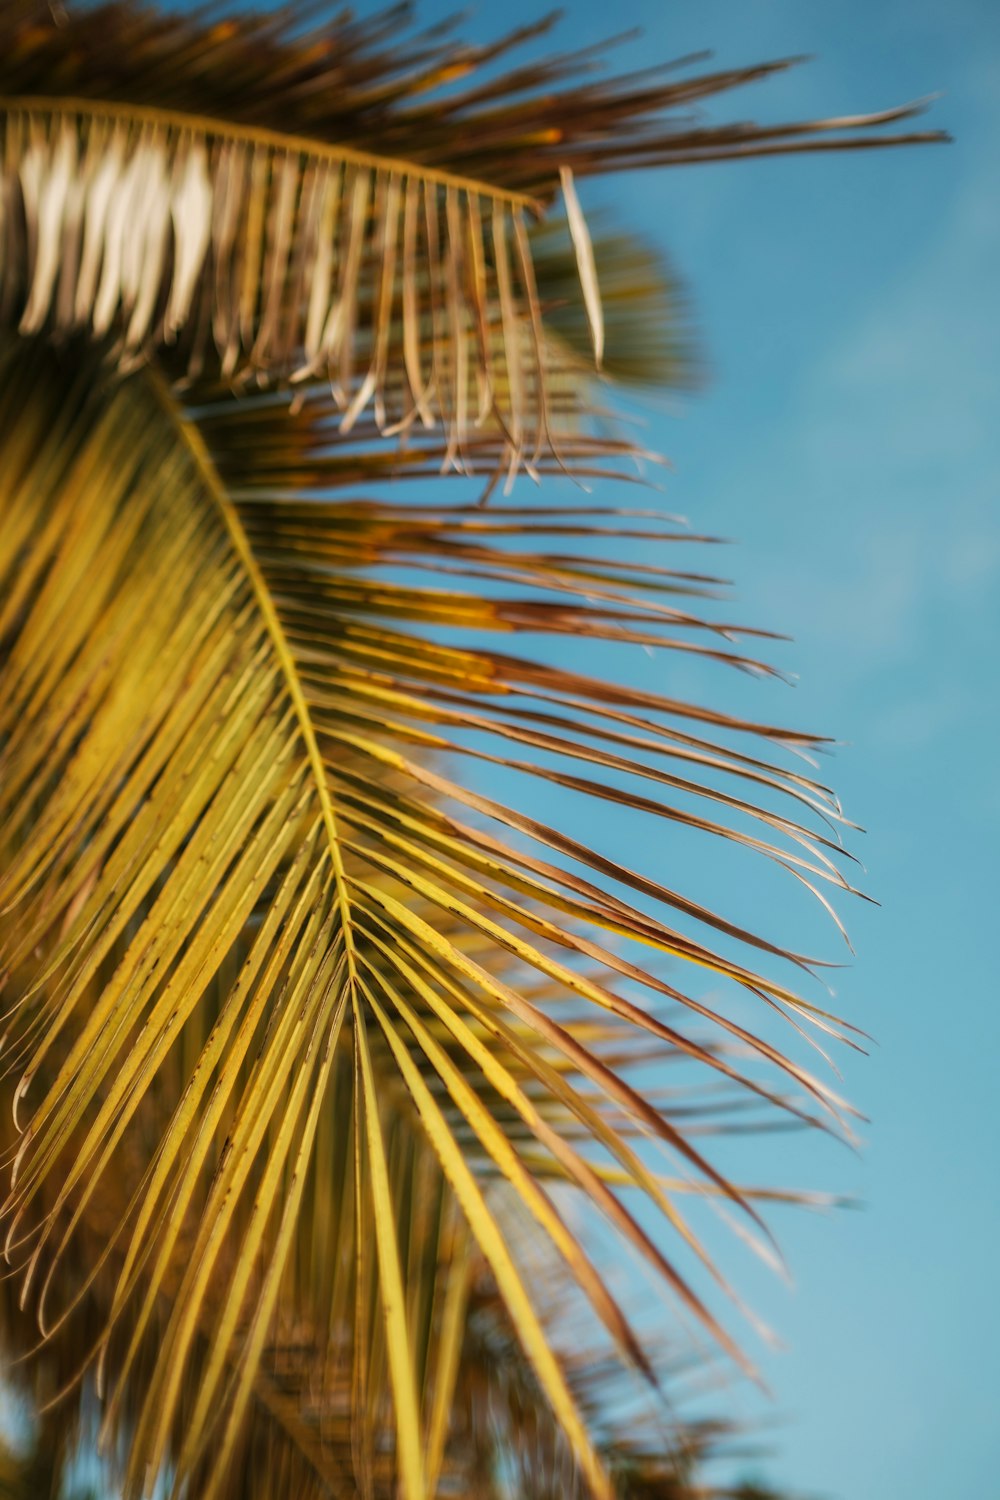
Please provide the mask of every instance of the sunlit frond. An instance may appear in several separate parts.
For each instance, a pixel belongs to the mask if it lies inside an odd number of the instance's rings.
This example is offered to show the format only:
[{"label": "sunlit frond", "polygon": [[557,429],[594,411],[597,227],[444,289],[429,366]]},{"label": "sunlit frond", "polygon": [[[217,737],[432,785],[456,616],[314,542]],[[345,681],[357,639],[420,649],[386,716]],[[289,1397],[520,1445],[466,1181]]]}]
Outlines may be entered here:
[{"label": "sunlit frond", "polygon": [[[318,40],[278,17],[222,22],[169,18],[115,0],[81,12],[68,27],[40,24],[35,5],[12,5],[0,18],[0,129],[3,163],[0,238],[0,312],[25,332],[116,334],[116,355],[127,365],[179,340],[192,377],[209,363],[239,381],[329,379],[347,430],[372,403],[380,428],[444,424],[453,450],[486,423],[505,434],[508,466],[530,466],[553,445],[542,303],[527,224],[562,191],[594,353],[600,366],[605,343],[602,290],[573,175],[639,165],[926,137],[854,134],[912,116],[913,107],[871,116],[774,127],[695,125],[680,112],[695,100],[746,82],[786,64],[637,85],[622,79],[539,91],[576,73],[584,59],[558,58],[494,85],[439,96],[437,91],[520,38],[477,54],[430,36],[387,48],[388,15],[336,25]],[[119,71],[117,59],[142,57],[143,68]],[[99,40],[100,66],[80,67]]]}]

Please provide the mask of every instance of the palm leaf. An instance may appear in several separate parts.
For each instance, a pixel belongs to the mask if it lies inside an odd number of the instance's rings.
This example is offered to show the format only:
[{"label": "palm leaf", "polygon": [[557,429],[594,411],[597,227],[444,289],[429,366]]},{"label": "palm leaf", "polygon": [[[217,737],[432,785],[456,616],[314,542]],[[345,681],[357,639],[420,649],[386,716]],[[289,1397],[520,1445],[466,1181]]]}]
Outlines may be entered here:
[{"label": "palm leaf", "polygon": [[[643,1189],[691,1244],[684,1218],[635,1150],[580,1089],[583,1080],[737,1202],[744,1202],[679,1130],[583,1041],[481,961],[483,943],[545,974],[564,990],[733,1077],[733,1065],[579,967],[585,959],[677,999],[681,992],[600,945],[601,928],[689,958],[796,1008],[797,998],[568,871],[455,820],[444,802],[478,800],[405,747],[462,748],[462,728],[639,775],[745,813],[741,799],[573,739],[561,714],[558,734],[473,710],[468,696],[519,693],[524,666],[491,653],[457,652],[399,628],[452,616],[487,631],[536,615],[547,630],[579,631],[585,618],[571,606],[407,589],[329,566],[323,547],[353,547],[358,560],[393,562],[414,523],[427,561],[427,522],[351,502],[312,504],[308,553],[295,545],[300,516],[226,483],[226,407],[194,421],[156,376],[106,383],[82,355],[7,346],[3,400],[9,523],[4,540],[6,663],[3,819],[9,845],[1,897],[11,921],[5,959],[22,984],[7,1044],[12,1061],[28,1060],[16,1097],[27,1122],[7,1207],[9,1253],[27,1262],[24,1292],[41,1283],[43,1328],[60,1320],[44,1298],[104,1178],[134,1160],[131,1198],[111,1233],[122,1260],[99,1350],[116,1377],[111,1422],[166,1295],[170,1306],[135,1425],[132,1475],[165,1466],[188,1387],[181,1473],[201,1462],[222,1409],[228,1414],[211,1483],[222,1481],[269,1331],[341,1038],[353,1037],[357,1201],[368,1201],[397,1423],[400,1473],[407,1493],[424,1493],[426,1461],[382,1113],[386,1071],[398,1074],[511,1309],[511,1315],[595,1493],[602,1489],[601,1466],[456,1133],[456,1114],[554,1237],[622,1348],[641,1360],[638,1343],[464,1072],[475,1066],[542,1147],[732,1350],[729,1337],[599,1174],[518,1085],[503,1056],[615,1155],[627,1184]],[[660,639],[679,612],[638,594],[629,610],[593,606],[585,626],[597,636]],[[556,779],[722,833],[723,824],[560,770]],[[239,954],[239,965],[199,1045],[203,997]],[[779,1053],[739,1032],[826,1105],[828,1093]],[[768,833],[793,834],[821,862],[826,856],[787,817],[759,812]],[[738,835],[774,858],[798,859],[767,840]],[[554,831],[530,825],[536,843],[560,852]],[[524,820],[491,803],[492,819],[524,830]],[[325,431],[318,401],[307,408],[319,442]],[[481,569],[508,567],[477,543]],[[164,1072],[177,1050],[191,1059],[178,1075]],[[589,689],[547,673],[557,691]],[[162,1095],[151,1119],[145,1102],[152,1087]],[[599,686],[586,706],[603,717]]]},{"label": "palm leaf", "polygon": [[[499,1175],[558,1253],[617,1354],[649,1380],[653,1368],[625,1313],[561,1214],[553,1183],[570,1184],[725,1350],[743,1356],[690,1274],[713,1263],[677,1200],[691,1189],[727,1201],[758,1231],[756,1196],[731,1184],[700,1147],[698,1117],[646,1096],[635,1068],[676,1061],[782,1117],[842,1128],[847,1107],[795,1059],[678,977],[706,974],[793,1022],[850,1038],[796,987],[807,959],[483,790],[454,764],[485,764],[741,846],[815,889],[850,890],[830,790],[784,759],[820,741],[494,647],[496,633],[623,643],[764,673],[746,633],[718,615],[717,582],[675,554],[696,540],[659,516],[608,505],[481,507],[370,495],[380,479],[426,478],[445,469],[613,474],[637,455],[605,432],[578,357],[582,319],[613,370],[613,326],[596,293],[603,252],[589,243],[572,176],[629,165],[812,148],[912,113],[768,128],[695,126],[670,112],[771,69],[608,84],[577,81],[586,59],[572,56],[436,95],[490,53],[469,54],[431,31],[399,45],[395,11],[310,36],[277,19],[176,19],[118,3],[86,9],[62,28],[15,4],[0,19],[0,117],[4,134],[0,374],[0,633],[5,689],[0,715],[0,941],[7,998],[5,1053],[19,1131],[3,1223],[22,1303],[36,1306],[41,1342],[100,1372],[106,1440],[121,1439],[128,1494],[162,1476],[207,1496],[233,1494],[273,1437],[296,1493],[429,1494],[445,1466],[467,1289],[454,1247],[470,1236],[584,1489],[611,1494],[607,1457],[487,1187]],[[550,202],[561,171],[579,282],[567,292],[566,254],[529,235],[526,214]],[[348,1409],[336,1462],[325,1447],[329,1370]],[[613,538],[643,539],[666,556],[639,564],[615,559]],[[286,1390],[269,1383],[266,1358],[304,1350]],[[623,346],[647,304],[622,297]],[[675,1163],[665,1178],[650,1142]]]}]

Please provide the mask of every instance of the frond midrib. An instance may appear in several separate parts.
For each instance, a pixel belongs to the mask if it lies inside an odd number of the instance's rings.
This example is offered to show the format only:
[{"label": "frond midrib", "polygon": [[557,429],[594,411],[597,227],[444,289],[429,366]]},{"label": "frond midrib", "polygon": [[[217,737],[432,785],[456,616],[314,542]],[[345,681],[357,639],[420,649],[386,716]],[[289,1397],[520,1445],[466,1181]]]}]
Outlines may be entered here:
[{"label": "frond midrib", "polygon": [[213,500],[258,604],[294,709],[321,808],[329,856],[333,871],[346,953],[350,988],[354,993],[356,974],[351,905],[337,815],[312,719],[293,654],[271,594],[236,507],[221,480],[197,425],[186,417],[162,372],[152,363],[144,376],[164,415],[186,447],[208,494]]},{"label": "frond midrib", "polygon": [[415,179],[490,200],[496,200],[539,214],[543,207],[539,198],[405,158],[389,157],[352,146],[284,132],[269,127],[234,121],[157,106],[79,96],[0,95],[1,112],[41,115],[76,116],[131,122],[185,135],[201,135],[341,165],[345,163],[389,175]]}]

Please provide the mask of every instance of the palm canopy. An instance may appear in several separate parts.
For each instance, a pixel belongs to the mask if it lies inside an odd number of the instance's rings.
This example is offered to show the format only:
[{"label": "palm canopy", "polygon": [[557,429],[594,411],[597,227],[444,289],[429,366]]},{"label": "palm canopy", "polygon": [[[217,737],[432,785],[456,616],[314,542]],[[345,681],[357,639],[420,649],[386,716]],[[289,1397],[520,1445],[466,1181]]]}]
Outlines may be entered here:
[{"label": "palm canopy", "polygon": [[[688,113],[697,101],[787,65],[598,79],[586,53],[490,71],[528,32],[477,50],[440,27],[400,35],[400,9],[307,30],[304,15],[178,17],[117,1],[60,14],[17,0],[0,14],[0,319],[0,635],[5,687],[0,713],[4,1053],[16,1124],[3,1226],[18,1308],[9,1316],[48,1402],[96,1369],[105,1441],[118,1452],[130,1495],[159,1484],[198,1495],[503,1493],[518,1455],[497,1439],[533,1407],[533,1454],[517,1493],[672,1494],[686,1466],[609,1429],[535,1263],[554,1256],[607,1354],[655,1389],[658,1369],[576,1219],[598,1217],[734,1359],[744,1356],[683,1267],[712,1264],[681,1205],[685,1192],[723,1199],[759,1234],[758,1195],[727,1180],[704,1151],[682,1086],[651,1096],[636,1071],[660,1060],[719,1087],[701,1106],[724,1123],[744,1099],[767,1114],[844,1129],[847,1109],[824,1082],[697,987],[705,974],[792,1023],[849,1038],[797,985],[809,961],[687,896],[657,869],[629,869],[567,830],[485,793],[474,762],[647,814],[650,825],[734,841],[813,888],[850,889],[833,793],[789,758],[817,739],[494,646],[498,632],[630,643],[765,672],[713,601],[717,580],[687,565],[691,537],[657,512],[588,502],[482,505],[400,495],[400,481],[479,472],[487,483],[560,471],[623,480],[635,450],[602,419],[600,386],[582,372],[583,329],[609,375],[676,377],[679,347],[641,334],[672,291],[642,254],[589,236],[574,182],[602,170],[931,138],[881,131],[915,111],[771,127],[706,125]],[[620,540],[649,543],[642,564],[617,555]],[[532,227],[562,192],[564,223]]]}]

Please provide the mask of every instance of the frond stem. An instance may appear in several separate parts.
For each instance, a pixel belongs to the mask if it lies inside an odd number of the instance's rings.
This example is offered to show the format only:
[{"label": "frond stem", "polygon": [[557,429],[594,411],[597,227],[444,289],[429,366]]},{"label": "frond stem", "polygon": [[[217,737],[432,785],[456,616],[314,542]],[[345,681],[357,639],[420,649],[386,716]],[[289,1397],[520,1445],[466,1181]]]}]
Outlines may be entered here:
[{"label": "frond stem", "polygon": [[353,992],[356,979],[355,951],[349,895],[336,814],[309,709],[301,685],[293,654],[236,507],[219,478],[213,462],[197,426],[186,419],[162,372],[153,364],[148,367],[147,377],[154,396],[172,423],[181,430],[201,479],[217,505],[234,548],[247,573],[274,647],[297,717],[319,797],[336,888],[349,977]]},{"label": "frond stem", "polygon": [[293,154],[297,153],[338,164],[349,163],[378,172],[413,178],[491,200],[502,200],[540,216],[545,205],[538,198],[404,158],[388,157],[349,146],[281,132],[262,126],[230,122],[212,117],[154,106],[79,97],[0,95],[0,112],[63,116],[80,115],[95,119],[128,121],[183,133],[198,134]]}]

